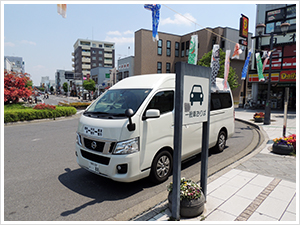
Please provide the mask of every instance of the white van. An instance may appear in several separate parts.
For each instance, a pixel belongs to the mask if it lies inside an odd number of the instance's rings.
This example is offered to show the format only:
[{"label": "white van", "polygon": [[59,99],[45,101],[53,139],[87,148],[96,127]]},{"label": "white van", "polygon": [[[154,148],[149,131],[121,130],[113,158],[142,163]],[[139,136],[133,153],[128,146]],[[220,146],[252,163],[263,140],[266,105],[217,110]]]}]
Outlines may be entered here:
[{"label": "white van", "polygon": [[[116,181],[129,182],[150,176],[152,180],[159,183],[167,180],[172,171],[173,153],[174,113],[175,74],[150,74],[130,77],[120,81],[104,93],[87,108],[80,118],[77,132],[76,153],[78,164],[83,168],[97,174]],[[234,134],[234,106],[231,91],[223,92],[223,79],[216,78],[220,92],[211,93],[211,111],[210,126],[209,147],[214,147],[219,151],[223,151],[227,139]],[[202,124],[183,125],[182,138],[182,160],[201,152]]]}]

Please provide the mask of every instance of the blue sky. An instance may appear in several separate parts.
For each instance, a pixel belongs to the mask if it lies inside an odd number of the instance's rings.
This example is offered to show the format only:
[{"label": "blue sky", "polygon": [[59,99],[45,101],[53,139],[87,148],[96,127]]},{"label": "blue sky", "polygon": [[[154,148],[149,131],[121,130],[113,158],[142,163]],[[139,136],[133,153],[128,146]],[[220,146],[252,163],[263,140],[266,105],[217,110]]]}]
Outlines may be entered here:
[{"label": "blue sky", "polygon": [[[16,2],[17,4],[11,1],[2,2],[1,22],[4,26],[1,26],[1,46],[4,46],[4,56],[15,56],[22,57],[25,62],[25,71],[31,75],[34,85],[39,85],[41,80],[41,76],[48,76],[54,80],[56,69],[72,70],[72,58],[73,46],[78,38],[115,42],[116,58],[134,55],[134,32],[142,28],[152,30],[152,24],[151,12],[145,9],[143,4],[152,2],[130,2],[131,4],[122,4],[126,1],[118,2],[70,2],[58,2],[61,3],[67,3],[67,16],[65,19],[57,13],[57,5],[50,2],[28,2]],[[255,33],[256,6],[255,2],[244,2],[247,4],[236,4],[236,1],[227,3],[210,1],[209,2],[197,1],[189,2],[185,1],[173,2],[175,1],[168,2],[161,2],[159,31],[181,35],[189,33],[207,27],[213,28],[218,26],[239,29],[239,19],[242,13],[249,17],[249,32]],[[178,14],[179,13],[196,22],[195,24]]]}]

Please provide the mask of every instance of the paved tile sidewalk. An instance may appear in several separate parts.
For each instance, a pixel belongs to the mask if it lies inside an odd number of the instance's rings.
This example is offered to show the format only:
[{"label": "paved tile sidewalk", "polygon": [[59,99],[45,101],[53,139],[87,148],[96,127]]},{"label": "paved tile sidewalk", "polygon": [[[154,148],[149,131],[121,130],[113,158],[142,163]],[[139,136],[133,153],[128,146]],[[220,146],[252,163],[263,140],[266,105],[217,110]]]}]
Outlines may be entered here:
[{"label": "paved tile sidewalk", "polygon": [[[275,155],[271,151],[272,139],[282,137],[283,125],[283,114],[279,112],[271,114],[271,125],[258,124],[265,137],[264,144],[256,150],[254,154],[246,158],[214,175],[207,187],[207,200],[204,213],[198,217],[187,219],[181,218],[181,221],[199,221],[203,220],[208,221],[293,221],[289,223],[299,222],[299,217],[296,213],[296,156]],[[170,211],[167,207],[167,200],[158,206],[158,209],[162,208],[164,211],[155,215],[148,221],[167,221],[171,215]],[[240,109],[236,109],[236,118],[253,123],[253,115],[255,111]],[[296,113],[288,114],[286,135],[296,133]]]}]

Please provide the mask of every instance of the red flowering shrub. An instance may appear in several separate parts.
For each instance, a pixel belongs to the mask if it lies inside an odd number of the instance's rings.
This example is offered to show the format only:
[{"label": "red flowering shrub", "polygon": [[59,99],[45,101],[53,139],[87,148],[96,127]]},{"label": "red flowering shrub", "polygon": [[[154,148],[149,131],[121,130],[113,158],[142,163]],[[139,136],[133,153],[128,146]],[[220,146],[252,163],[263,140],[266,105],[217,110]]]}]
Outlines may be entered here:
[{"label": "red flowering shrub", "polygon": [[55,110],[56,108],[56,106],[42,103],[43,104],[37,104],[33,109],[43,110],[46,109],[51,110]]},{"label": "red flowering shrub", "polygon": [[25,73],[25,74],[14,72],[9,72],[5,70],[4,73],[4,100],[5,104],[14,103],[18,103],[20,98],[26,97],[24,98],[26,98],[30,97],[32,93],[32,89],[31,86],[32,82],[30,79],[29,75]]}]

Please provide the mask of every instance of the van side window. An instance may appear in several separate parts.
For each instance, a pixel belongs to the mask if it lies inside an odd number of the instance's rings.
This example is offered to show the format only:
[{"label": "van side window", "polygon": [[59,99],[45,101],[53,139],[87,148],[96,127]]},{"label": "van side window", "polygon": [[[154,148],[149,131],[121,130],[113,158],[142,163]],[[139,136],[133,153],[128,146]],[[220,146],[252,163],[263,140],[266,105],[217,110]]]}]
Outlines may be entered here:
[{"label": "van side window", "polygon": [[216,110],[218,110],[232,107],[232,101],[230,93],[211,93],[211,111]]},{"label": "van side window", "polygon": [[163,92],[158,92],[152,99],[148,105],[146,109],[146,110],[151,109],[156,109],[160,110],[160,114],[163,114],[172,111],[174,106],[174,91],[161,91]]}]

